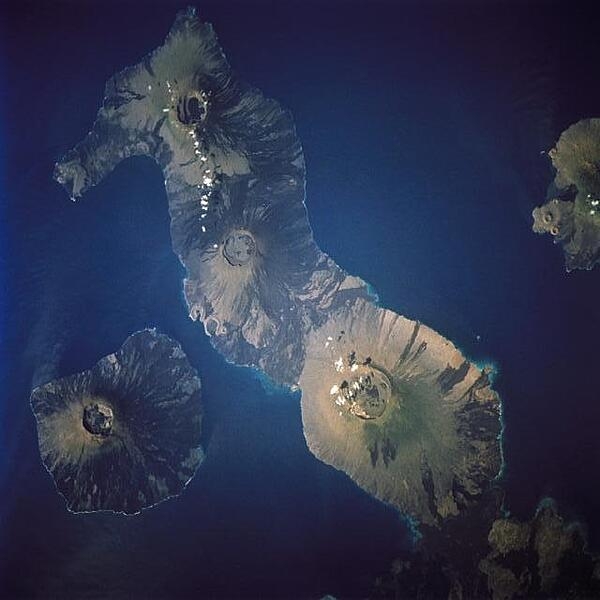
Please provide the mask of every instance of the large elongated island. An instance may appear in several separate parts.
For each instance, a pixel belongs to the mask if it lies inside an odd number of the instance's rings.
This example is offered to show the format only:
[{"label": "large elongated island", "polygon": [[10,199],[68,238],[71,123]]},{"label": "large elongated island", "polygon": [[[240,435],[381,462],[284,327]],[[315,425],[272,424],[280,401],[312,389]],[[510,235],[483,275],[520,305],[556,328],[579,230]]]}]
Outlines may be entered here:
[{"label": "large elongated island", "polygon": [[305,207],[305,162],[291,113],[234,75],[210,25],[202,22],[193,8],[179,13],[163,45],[107,81],[104,100],[91,131],[56,164],[55,177],[74,201],[101,182],[117,164],[133,155],[150,156],[163,171],[169,206],[172,246],[185,269],[184,293],[191,319],[200,322],[216,349],[230,362],[260,369],[278,384],[301,389],[304,427],[309,449],[320,459],[348,474],[359,486],[417,520],[435,524],[471,505],[496,478],[502,467],[500,399],[491,387],[490,371],[467,360],[457,348],[436,331],[377,306],[377,296],[363,280],[344,271],[315,243]]}]

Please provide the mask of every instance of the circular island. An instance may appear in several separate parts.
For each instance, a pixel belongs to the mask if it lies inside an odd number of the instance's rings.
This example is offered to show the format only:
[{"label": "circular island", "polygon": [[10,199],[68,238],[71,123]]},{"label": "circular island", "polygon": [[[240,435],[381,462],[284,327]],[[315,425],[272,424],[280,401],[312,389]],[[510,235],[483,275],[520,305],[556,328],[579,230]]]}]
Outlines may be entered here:
[{"label": "circular island", "polygon": [[39,445],[43,463],[53,477],[57,489],[65,499],[69,510],[75,512],[110,511],[127,514],[135,514],[181,492],[194,475],[204,456],[200,443],[202,414],[200,394],[200,379],[177,342],[152,330],[144,330],[131,335],[118,351],[103,358],[90,370],[53,381],[34,389],[31,396],[31,404],[37,423]]}]

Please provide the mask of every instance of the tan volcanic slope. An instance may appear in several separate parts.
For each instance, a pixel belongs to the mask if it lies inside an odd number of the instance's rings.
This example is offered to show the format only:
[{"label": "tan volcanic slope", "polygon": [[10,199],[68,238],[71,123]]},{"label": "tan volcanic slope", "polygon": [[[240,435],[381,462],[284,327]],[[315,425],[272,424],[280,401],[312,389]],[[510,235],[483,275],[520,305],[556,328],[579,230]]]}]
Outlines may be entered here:
[{"label": "tan volcanic slope", "polygon": [[31,396],[31,405],[36,418],[40,451],[44,464],[53,477],[58,490],[64,497],[70,510],[76,513],[103,510],[133,514],[181,492],[195,473],[204,456],[200,443],[202,412],[200,397],[200,380],[179,345],[171,339],[152,330],[144,330],[131,335],[118,351],[102,359],[90,370],[54,381],[34,389]]},{"label": "tan volcanic slope", "polygon": [[[487,375],[468,362],[450,342],[429,328],[360,299],[343,307],[332,315],[324,325],[310,334],[306,346],[305,366],[300,378],[302,393],[302,415],[306,440],[310,449],[318,458],[345,472],[368,492],[426,523],[455,514],[468,503],[470,497],[479,495],[487,482],[497,474],[500,468],[498,396],[491,390]],[[343,389],[360,391],[360,378],[367,374],[378,381],[378,390],[368,396],[371,402],[365,411],[359,393],[353,398],[344,397]],[[380,406],[372,400],[374,395],[379,397]]]},{"label": "tan volcanic slope", "polygon": [[[345,471],[371,493],[428,522],[456,513],[498,473],[501,463],[499,400],[489,388],[488,376],[466,361],[451,343],[433,331],[376,307],[365,283],[340,269],[314,242],[305,207],[305,167],[301,148],[290,114],[260,92],[240,82],[231,71],[210,25],[201,23],[192,8],[179,14],[163,46],[110,80],[92,132],[57,164],[55,175],[74,199],[99,182],[121,161],[134,154],[149,155],[162,167],[168,196],[173,247],[187,271],[184,288],[191,318],[202,322],[215,347],[231,362],[259,367],[278,383],[296,385],[302,372],[304,422],[308,443],[317,456]],[[367,364],[360,367],[363,388],[357,401],[345,406],[353,411],[345,421],[337,421],[339,409],[320,346],[324,332],[339,332],[341,319],[363,361],[369,352],[391,373],[377,372],[371,381]],[[403,357],[397,371],[391,368]]]},{"label": "tan volcanic slope", "polygon": [[549,202],[533,210],[533,230],[537,233],[550,233],[563,247],[567,271],[578,269],[592,269],[600,259],[600,119],[584,119],[567,128],[561,135],[555,147],[548,153],[556,170],[553,195]]}]

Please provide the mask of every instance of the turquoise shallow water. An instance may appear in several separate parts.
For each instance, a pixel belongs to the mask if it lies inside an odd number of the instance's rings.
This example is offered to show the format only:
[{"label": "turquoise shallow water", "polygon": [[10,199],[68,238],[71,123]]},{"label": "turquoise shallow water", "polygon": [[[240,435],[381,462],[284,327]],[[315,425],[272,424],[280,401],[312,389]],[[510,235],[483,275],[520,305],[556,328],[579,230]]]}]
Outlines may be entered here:
[{"label": "turquoise shallow water", "polygon": [[[187,317],[181,293],[182,270],[170,247],[167,208],[161,173],[147,160],[131,160],[74,206],[50,179],[53,162],[90,127],[107,77],[160,43],[179,5],[159,4],[150,12],[135,4],[121,6],[92,3],[85,8],[7,9],[6,64],[11,84],[3,93],[4,162],[2,237],[2,399],[0,403],[0,588],[10,597],[88,596],[187,597],[366,595],[374,579],[407,543],[409,531],[398,515],[358,490],[345,476],[319,463],[307,452],[302,435],[298,396],[264,386],[254,372],[226,365]],[[567,512],[588,522],[593,544],[600,544],[599,489],[593,474],[600,469],[599,414],[596,383],[599,281],[597,272],[564,274],[560,250],[530,232],[530,209],[541,200],[551,173],[541,153],[567,124],[600,106],[600,92],[589,79],[589,58],[599,51],[589,11],[547,6],[541,13],[498,4],[492,12],[377,4],[375,9],[351,3],[274,5],[213,3],[198,7],[215,26],[230,60],[242,76],[293,110],[308,165],[308,209],[317,242],[343,267],[373,284],[383,305],[436,328],[477,361],[492,361],[498,372],[494,383],[504,399],[507,505],[520,516],[527,515],[544,495],[555,495]],[[87,519],[67,514],[39,460],[28,399],[31,385],[86,368],[119,346],[129,333],[151,325],[179,340],[203,378],[208,459],[183,496],[133,520],[97,515]],[[582,31],[573,45],[563,31]],[[585,84],[586,94],[570,93]]]}]

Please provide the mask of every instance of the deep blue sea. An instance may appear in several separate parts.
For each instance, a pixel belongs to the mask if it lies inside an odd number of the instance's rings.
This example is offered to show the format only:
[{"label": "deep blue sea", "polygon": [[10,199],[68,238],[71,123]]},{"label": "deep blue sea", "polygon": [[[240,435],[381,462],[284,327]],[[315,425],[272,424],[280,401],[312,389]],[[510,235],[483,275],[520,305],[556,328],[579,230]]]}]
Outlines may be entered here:
[{"label": "deep blue sea", "polygon": [[[307,450],[302,433],[298,396],[265,389],[255,372],[226,364],[187,316],[182,294],[182,269],[170,246],[167,204],[161,172],[150,160],[130,159],[75,205],[51,179],[54,162],[90,129],[108,77],[162,43],[181,2],[108,3],[94,0],[83,3],[3,3],[1,7],[0,175],[0,598],[147,598],[364,597],[395,556],[411,542],[404,519],[357,488],[346,476],[317,461]],[[540,499],[551,494],[566,514],[587,524],[592,547],[600,550],[600,270],[565,274],[561,249],[530,231],[532,208],[543,201],[552,172],[544,154],[565,127],[585,116],[600,116],[598,17],[591,3],[505,3],[299,2],[220,1],[197,3],[201,17],[213,23],[230,62],[241,76],[293,111],[308,167],[307,204],[316,240],[342,267],[372,283],[384,306],[428,324],[456,342],[471,358],[497,367],[496,386],[504,402],[507,508],[519,517],[530,515]],[[101,357],[117,349],[130,333],[151,325],[180,341],[202,378],[207,459],[183,495],[135,518],[69,515],[39,459],[34,421],[28,402],[31,386],[90,367]]]}]

